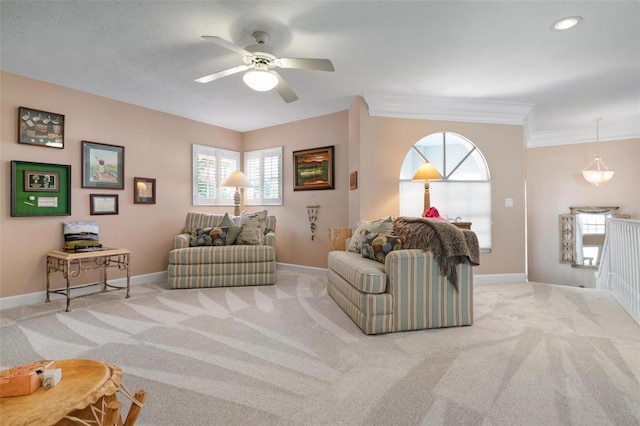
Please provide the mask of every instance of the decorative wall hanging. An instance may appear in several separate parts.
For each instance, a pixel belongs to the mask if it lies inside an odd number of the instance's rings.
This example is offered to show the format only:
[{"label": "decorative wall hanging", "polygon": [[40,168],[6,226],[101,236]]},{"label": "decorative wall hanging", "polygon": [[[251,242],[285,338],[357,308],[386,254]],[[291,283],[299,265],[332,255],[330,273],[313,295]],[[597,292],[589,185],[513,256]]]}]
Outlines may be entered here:
[{"label": "decorative wall hanging", "polygon": [[356,171],[352,172],[351,171],[349,178],[350,190],[354,190],[357,189],[358,185],[357,178],[358,172]]},{"label": "decorative wall hanging", "polygon": [[105,215],[118,214],[119,210],[118,195],[116,194],[107,195],[99,194],[90,194],[90,215]]},{"label": "decorative wall hanging", "polygon": [[311,240],[314,240],[315,232],[316,228],[316,224],[318,217],[318,211],[320,206],[318,205],[307,205],[308,218],[310,223],[311,236]]},{"label": "decorative wall hanging", "polygon": [[18,143],[64,149],[64,115],[22,107],[18,107]]},{"label": "decorative wall hanging", "polygon": [[134,177],[134,204],[156,204],[156,179],[150,178]]},{"label": "decorative wall hanging", "polygon": [[124,147],[87,141],[82,141],[82,188],[124,189]]},{"label": "decorative wall hanging", "polygon": [[17,161],[11,161],[11,217],[28,216],[48,216],[71,215],[71,165],[65,165]]},{"label": "decorative wall hanging", "polygon": [[294,177],[294,191],[307,190],[315,190],[334,189],[334,146],[328,146],[319,148],[293,151]]}]

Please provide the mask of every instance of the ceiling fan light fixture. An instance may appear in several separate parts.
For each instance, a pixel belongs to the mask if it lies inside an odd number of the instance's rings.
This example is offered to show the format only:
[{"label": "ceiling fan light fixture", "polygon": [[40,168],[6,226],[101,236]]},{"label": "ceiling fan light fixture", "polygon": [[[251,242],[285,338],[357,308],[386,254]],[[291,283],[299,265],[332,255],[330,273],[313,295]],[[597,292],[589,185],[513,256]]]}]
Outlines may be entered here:
[{"label": "ceiling fan light fixture", "polygon": [[579,24],[582,20],[582,17],[576,16],[572,16],[570,17],[566,17],[561,19],[557,21],[553,24],[552,28],[557,31],[564,31],[572,28]]},{"label": "ceiling fan light fixture", "polygon": [[277,86],[278,82],[278,78],[274,74],[269,71],[265,70],[259,70],[255,69],[246,72],[243,76],[243,81],[252,89],[258,91],[267,91],[271,90]]}]

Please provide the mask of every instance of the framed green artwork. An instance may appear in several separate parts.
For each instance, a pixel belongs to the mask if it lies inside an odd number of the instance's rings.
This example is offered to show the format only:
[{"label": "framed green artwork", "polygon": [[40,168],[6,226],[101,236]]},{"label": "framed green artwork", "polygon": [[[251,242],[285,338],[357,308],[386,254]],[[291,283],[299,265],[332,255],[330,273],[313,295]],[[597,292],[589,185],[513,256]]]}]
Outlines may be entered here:
[{"label": "framed green artwork", "polygon": [[64,165],[18,161],[11,161],[11,217],[36,216],[58,216],[71,215],[71,165]]}]

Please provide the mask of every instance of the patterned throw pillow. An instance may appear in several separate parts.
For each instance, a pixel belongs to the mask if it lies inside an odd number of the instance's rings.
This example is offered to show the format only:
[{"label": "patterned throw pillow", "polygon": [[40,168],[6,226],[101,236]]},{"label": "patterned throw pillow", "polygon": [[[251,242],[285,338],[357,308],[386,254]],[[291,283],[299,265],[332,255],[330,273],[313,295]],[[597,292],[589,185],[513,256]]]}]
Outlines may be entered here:
[{"label": "patterned throw pillow", "polygon": [[102,246],[99,240],[99,226],[97,221],[85,222],[79,221],[77,222],[63,222],[65,244],[64,245],[64,249],[73,251],[83,249],[101,248]]},{"label": "patterned throw pillow", "polygon": [[361,253],[363,257],[375,260],[384,264],[387,254],[394,250],[401,250],[405,240],[405,236],[396,236],[365,231],[361,248]]},{"label": "patterned throw pillow", "polygon": [[351,238],[347,249],[351,252],[360,253],[363,238],[365,231],[375,232],[379,233],[388,234],[392,233],[393,220],[393,216],[389,216],[389,217],[378,219],[374,221],[367,221],[361,220],[356,226]]},{"label": "patterned throw pillow", "polygon": [[225,246],[226,244],[227,233],[228,227],[214,227],[212,228],[199,228],[191,232],[190,242],[189,243],[191,247],[204,246]]},{"label": "patterned throw pillow", "polygon": [[260,245],[264,244],[264,236],[266,225],[267,210],[253,213],[246,212],[242,212],[239,223],[242,229],[235,242],[236,245]]}]

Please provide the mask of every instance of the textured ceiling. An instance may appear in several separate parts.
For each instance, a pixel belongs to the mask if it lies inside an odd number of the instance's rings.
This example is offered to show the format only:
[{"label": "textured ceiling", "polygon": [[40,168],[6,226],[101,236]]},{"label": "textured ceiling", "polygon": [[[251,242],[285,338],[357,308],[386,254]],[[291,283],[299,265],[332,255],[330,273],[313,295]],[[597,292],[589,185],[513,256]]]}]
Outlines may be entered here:
[{"label": "textured ceiling", "polygon": [[[221,2],[213,1],[4,1],[0,2],[1,70],[239,131],[247,131],[347,109],[357,96],[363,96],[372,109],[392,107],[400,116],[413,107],[412,115],[455,119],[462,114],[473,117],[492,109],[516,113],[516,120],[525,120],[529,142],[573,143],[594,138],[596,118],[600,118],[600,140],[640,136],[640,2],[636,1],[420,1],[290,1],[286,2],[246,1]],[[286,105],[275,92],[258,93],[245,86],[239,73],[204,85],[194,82],[194,78],[243,64],[241,56],[200,38],[204,35],[217,35],[244,47],[253,43],[251,35],[256,29],[271,33],[269,43],[280,57],[331,58],[335,73],[282,69],[280,73],[301,99]],[[568,32],[551,31],[553,21],[570,15],[580,15],[584,22]],[[500,114],[489,114],[487,121],[505,122]]]}]

